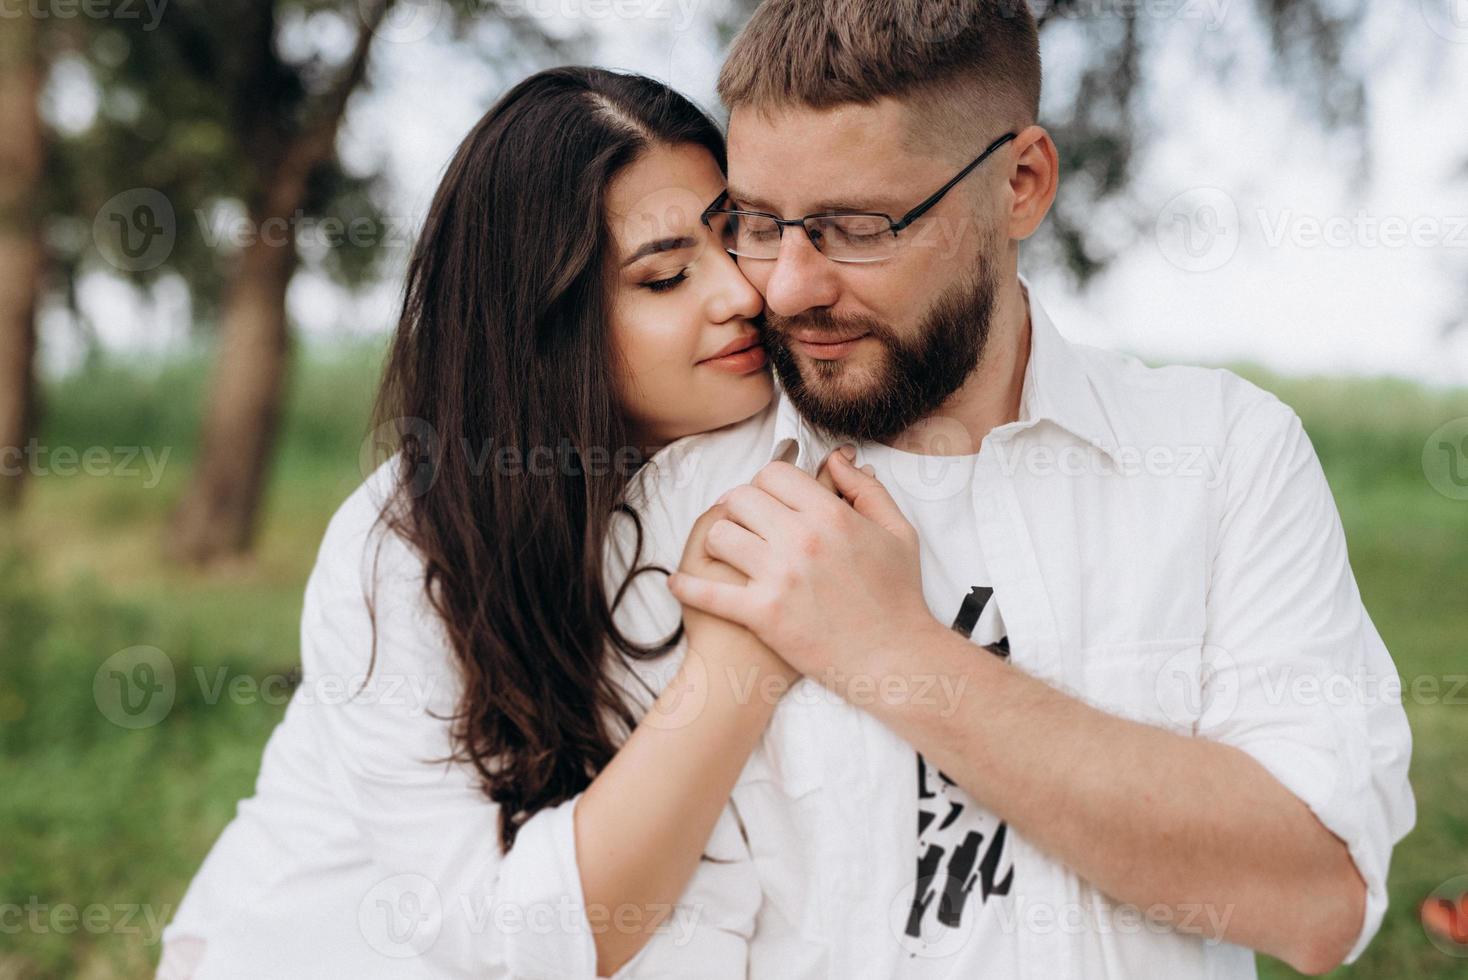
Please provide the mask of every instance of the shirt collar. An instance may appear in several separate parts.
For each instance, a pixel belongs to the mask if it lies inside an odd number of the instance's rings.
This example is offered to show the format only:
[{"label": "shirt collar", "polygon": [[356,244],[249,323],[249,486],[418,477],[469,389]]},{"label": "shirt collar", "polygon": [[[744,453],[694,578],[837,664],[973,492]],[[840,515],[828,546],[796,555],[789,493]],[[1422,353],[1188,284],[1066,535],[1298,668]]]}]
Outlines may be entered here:
[{"label": "shirt collar", "polygon": [[[1046,420],[1115,457],[1117,443],[1080,354],[1059,332],[1023,274],[1018,278],[1029,305],[1030,349],[1023,384],[1018,426],[1024,429]],[[803,419],[782,388],[777,384],[778,403],[770,461],[785,460],[813,476],[830,452],[847,440],[835,439]]]}]

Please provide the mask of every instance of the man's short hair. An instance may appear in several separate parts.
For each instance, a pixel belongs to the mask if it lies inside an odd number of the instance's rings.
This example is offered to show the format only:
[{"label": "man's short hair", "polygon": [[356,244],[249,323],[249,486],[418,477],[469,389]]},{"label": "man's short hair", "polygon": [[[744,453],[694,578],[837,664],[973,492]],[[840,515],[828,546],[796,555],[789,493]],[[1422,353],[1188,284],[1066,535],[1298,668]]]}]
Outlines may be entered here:
[{"label": "man's short hair", "polygon": [[730,111],[743,107],[764,111],[795,107],[823,109],[849,103],[870,104],[889,96],[916,110],[915,137],[929,146],[968,145],[975,140],[996,137],[1004,130],[982,136],[971,130],[985,123],[1017,130],[1037,122],[1042,84],[1037,24],[1023,0],[764,0],[735,40],[718,78],[718,95]]}]

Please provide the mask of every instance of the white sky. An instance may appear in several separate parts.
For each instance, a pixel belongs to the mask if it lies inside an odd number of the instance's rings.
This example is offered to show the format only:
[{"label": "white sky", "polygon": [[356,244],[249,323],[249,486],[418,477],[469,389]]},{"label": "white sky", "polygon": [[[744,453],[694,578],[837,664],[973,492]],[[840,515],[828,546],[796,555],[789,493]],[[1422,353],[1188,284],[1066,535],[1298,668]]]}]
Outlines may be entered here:
[{"label": "white sky", "polygon": [[[1149,359],[1203,363],[1250,359],[1286,373],[1394,374],[1439,383],[1468,384],[1468,326],[1446,335],[1443,326],[1468,317],[1468,0],[1422,0],[1376,5],[1356,58],[1368,69],[1374,177],[1364,189],[1347,187],[1343,148],[1319,134],[1289,93],[1267,82],[1267,59],[1244,0],[1144,0],[1143,9],[1175,12],[1154,25],[1164,31],[1145,104],[1155,139],[1138,162],[1131,196],[1157,226],[1126,240],[1120,259],[1085,292],[1076,293],[1061,276],[1031,267],[1026,270],[1064,333],[1084,342],[1131,351]],[[446,25],[422,19],[398,23],[376,51],[377,88],[354,101],[341,147],[349,163],[384,159],[395,195],[395,223],[410,237],[455,146],[502,89],[491,70],[446,43]],[[709,15],[722,0],[518,0],[518,9],[553,19],[577,10],[601,38],[596,62],[660,77],[709,107],[719,59]],[[326,283],[299,276],[290,296],[291,313],[312,341],[379,332],[392,327],[399,283],[394,279],[355,298]],[[83,294],[108,344],[144,353],[165,349],[182,338],[187,299],[177,289],[156,309],[141,309],[122,286],[93,280]],[[1045,56],[1048,76],[1062,78],[1069,63],[1064,32],[1047,33]],[[1205,51],[1227,52],[1237,60],[1222,85],[1196,67]],[[48,362],[64,365],[67,346],[46,330]]]}]

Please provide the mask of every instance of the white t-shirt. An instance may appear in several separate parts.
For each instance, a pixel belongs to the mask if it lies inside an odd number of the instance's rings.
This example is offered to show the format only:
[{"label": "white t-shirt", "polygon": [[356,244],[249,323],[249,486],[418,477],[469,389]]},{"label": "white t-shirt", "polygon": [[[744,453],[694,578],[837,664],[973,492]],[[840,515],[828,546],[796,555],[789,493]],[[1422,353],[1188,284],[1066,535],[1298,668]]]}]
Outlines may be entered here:
[{"label": "white t-shirt", "polygon": [[[900,940],[907,953],[901,976],[910,980],[955,977],[1015,977],[1018,948],[1013,929],[1004,926],[1013,920],[1012,896],[1022,882],[1014,867],[1007,826],[916,751],[916,785],[908,784],[899,790],[918,793],[918,822],[914,883]],[[1007,655],[1007,635],[981,551],[971,489],[977,455],[935,457],[913,454],[871,443],[858,449],[858,465],[870,464],[919,534],[924,594],[935,617],[975,641],[975,656]]]}]

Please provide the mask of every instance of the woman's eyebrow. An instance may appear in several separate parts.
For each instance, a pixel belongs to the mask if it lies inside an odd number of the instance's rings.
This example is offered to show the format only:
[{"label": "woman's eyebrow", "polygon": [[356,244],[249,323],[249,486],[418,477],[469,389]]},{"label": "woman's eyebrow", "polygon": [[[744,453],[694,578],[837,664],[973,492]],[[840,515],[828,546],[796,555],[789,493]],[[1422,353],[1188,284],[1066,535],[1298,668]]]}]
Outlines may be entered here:
[{"label": "woman's eyebrow", "polygon": [[663,252],[692,247],[696,244],[695,239],[690,236],[666,238],[647,242],[638,247],[622,264],[625,267],[646,256]]}]

